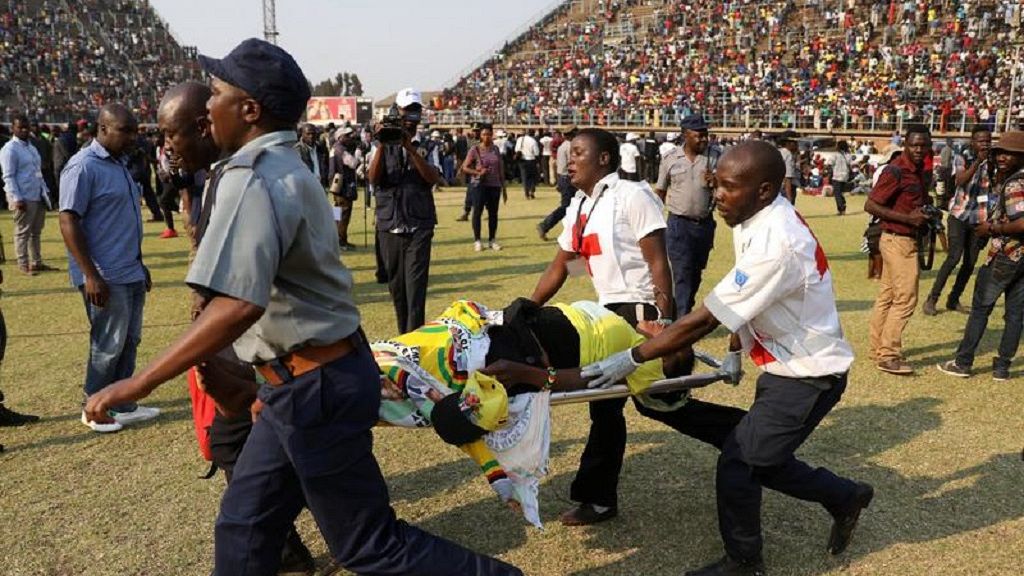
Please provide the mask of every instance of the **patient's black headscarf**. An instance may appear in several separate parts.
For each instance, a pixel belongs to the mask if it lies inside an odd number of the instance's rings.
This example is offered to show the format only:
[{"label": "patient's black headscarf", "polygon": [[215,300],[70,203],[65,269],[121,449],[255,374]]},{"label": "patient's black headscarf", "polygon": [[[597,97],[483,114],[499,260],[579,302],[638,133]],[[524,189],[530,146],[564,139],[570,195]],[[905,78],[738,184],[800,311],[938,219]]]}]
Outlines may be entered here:
[{"label": "patient's black headscarf", "polygon": [[567,318],[557,307],[541,307],[527,298],[518,298],[503,310],[503,325],[491,327],[488,331],[491,341],[491,345],[485,361],[489,364],[500,359],[520,362],[539,367],[546,368],[542,352],[546,352],[550,366],[560,369],[578,367],[580,342],[578,333]]},{"label": "patient's black headscarf", "polygon": [[[557,307],[542,307],[525,298],[518,298],[503,311],[503,324],[492,326],[488,329],[490,347],[486,357],[487,364],[503,359],[543,368],[548,368],[543,358],[545,351],[552,368],[573,368],[579,366],[579,335],[567,318]],[[436,432],[447,443],[454,445],[467,444],[483,436],[487,432],[468,420],[461,410],[459,394],[452,394],[435,404],[432,414],[432,421]],[[503,382],[510,396],[537,390],[531,386],[513,382]]]}]

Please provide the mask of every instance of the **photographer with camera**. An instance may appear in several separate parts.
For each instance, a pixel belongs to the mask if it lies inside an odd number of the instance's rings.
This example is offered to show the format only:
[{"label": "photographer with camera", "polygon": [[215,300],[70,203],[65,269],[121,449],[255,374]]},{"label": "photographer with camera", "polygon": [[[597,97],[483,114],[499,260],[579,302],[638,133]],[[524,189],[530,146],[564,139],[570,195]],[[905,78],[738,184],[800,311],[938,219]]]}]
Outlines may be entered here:
[{"label": "photographer with camera", "polygon": [[917,305],[919,272],[917,236],[920,228],[928,223],[929,217],[922,208],[932,202],[927,194],[928,176],[924,169],[925,157],[932,153],[930,132],[926,127],[917,125],[907,129],[903,153],[884,168],[865,204],[865,211],[881,220],[882,235],[879,242],[883,265],[879,292],[874,305],[870,322],[870,341],[871,355],[880,371],[901,375],[912,375],[915,371],[904,358],[902,352],[902,334]]},{"label": "photographer with camera", "polygon": [[937,307],[939,298],[950,274],[959,264],[960,268],[946,301],[946,310],[968,312],[960,303],[960,299],[973,273],[978,256],[988,239],[978,238],[973,229],[985,218],[978,219],[979,207],[983,209],[989,201],[991,173],[995,165],[989,158],[993,134],[988,126],[979,124],[972,129],[970,154],[951,160],[952,169],[950,175],[955,187],[955,193],[949,203],[949,216],[947,221],[948,247],[947,255],[937,274],[931,291],[923,306],[923,313],[932,317],[938,313]]},{"label": "photographer with camera", "polygon": [[433,234],[437,221],[432,188],[442,182],[442,175],[427,163],[424,148],[414,141],[423,108],[420,91],[406,88],[398,92],[393,109],[373,131],[378,146],[369,167],[368,180],[374,187],[377,237],[397,318],[397,326],[400,333],[413,331],[424,323],[426,295]]}]

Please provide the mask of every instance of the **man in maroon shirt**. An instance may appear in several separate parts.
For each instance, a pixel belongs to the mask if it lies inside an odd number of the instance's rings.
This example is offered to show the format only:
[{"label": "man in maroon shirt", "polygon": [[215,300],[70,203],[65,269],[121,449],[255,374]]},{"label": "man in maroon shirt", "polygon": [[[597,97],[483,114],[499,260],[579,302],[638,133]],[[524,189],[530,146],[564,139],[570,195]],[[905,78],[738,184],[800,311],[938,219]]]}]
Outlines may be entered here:
[{"label": "man in maroon shirt", "polygon": [[883,268],[879,293],[875,302],[870,321],[870,340],[871,354],[879,370],[898,375],[912,375],[914,370],[902,355],[902,334],[917,304],[919,271],[917,256],[917,231],[928,220],[921,207],[932,202],[926,193],[925,156],[931,152],[931,135],[926,127],[916,126],[907,130],[903,154],[886,166],[865,203],[865,211],[881,219],[882,235],[880,241]]}]

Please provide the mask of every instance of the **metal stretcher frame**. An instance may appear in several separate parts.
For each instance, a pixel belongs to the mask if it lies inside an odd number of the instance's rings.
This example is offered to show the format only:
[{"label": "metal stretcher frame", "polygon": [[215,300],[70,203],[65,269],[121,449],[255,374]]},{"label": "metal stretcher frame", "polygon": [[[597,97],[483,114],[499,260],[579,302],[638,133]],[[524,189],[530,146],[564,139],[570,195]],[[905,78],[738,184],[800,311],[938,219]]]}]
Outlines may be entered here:
[{"label": "metal stretcher frame", "polygon": [[[728,379],[729,375],[721,370],[721,361],[705,353],[694,350],[694,357],[716,370],[713,372],[696,374],[659,380],[652,384],[644,393],[661,393],[705,387],[716,382]],[[573,391],[552,393],[550,401],[551,406],[573,404],[607,399],[628,397],[631,393],[626,385],[619,384],[608,388],[579,390]]]}]

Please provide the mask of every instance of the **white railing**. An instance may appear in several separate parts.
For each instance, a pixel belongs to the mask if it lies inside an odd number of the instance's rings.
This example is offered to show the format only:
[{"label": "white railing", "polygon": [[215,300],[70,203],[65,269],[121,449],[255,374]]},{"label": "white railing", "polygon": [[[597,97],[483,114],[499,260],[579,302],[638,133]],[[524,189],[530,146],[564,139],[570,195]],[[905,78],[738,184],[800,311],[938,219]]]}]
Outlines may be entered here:
[{"label": "white railing", "polygon": [[[818,134],[837,132],[874,132],[881,133],[902,132],[911,124],[925,124],[934,133],[968,133],[974,124],[988,124],[997,132],[1003,131],[1005,124],[1018,125],[1024,123],[1024,116],[1007,116],[1005,110],[984,120],[955,111],[944,120],[936,113],[925,116],[906,117],[896,116],[859,116],[856,121],[848,114],[827,118],[793,112],[765,112],[745,111],[720,113],[705,116],[712,129],[779,131],[789,129],[803,133]],[[479,110],[427,110],[424,120],[432,126],[467,126],[475,122],[490,122],[501,125],[560,126],[605,126],[615,128],[631,128],[669,132],[677,131],[683,111],[677,110],[659,111],[655,110],[607,111],[603,113],[597,109],[567,109],[538,115],[531,113],[518,113],[513,110],[486,112]]]}]

